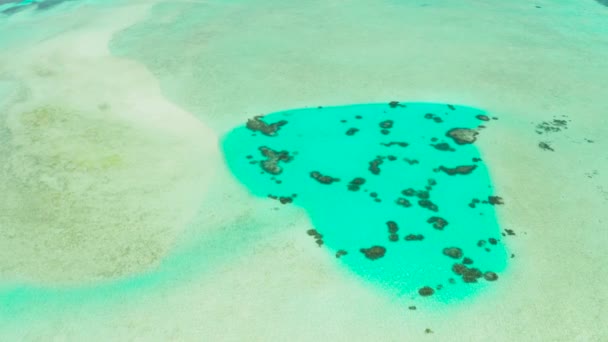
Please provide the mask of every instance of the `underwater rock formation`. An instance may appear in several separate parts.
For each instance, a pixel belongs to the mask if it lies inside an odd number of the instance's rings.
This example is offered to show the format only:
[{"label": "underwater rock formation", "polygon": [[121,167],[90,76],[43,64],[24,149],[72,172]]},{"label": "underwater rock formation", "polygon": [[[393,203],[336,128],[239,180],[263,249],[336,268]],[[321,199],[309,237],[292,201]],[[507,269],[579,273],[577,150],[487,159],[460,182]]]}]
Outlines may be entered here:
[{"label": "underwater rock formation", "polygon": [[369,162],[369,166],[368,170],[373,174],[375,175],[379,175],[381,171],[379,167],[383,162],[383,157],[379,156],[378,155],[375,159]]},{"label": "underwater rock formation", "polygon": [[371,260],[376,260],[380,258],[385,257],[384,256],[386,252],[386,248],[384,247],[375,245],[369,248],[361,248],[360,250],[365,256],[367,258]]},{"label": "underwater rock formation", "polygon": [[433,227],[434,228],[438,230],[442,230],[448,225],[448,221],[440,217],[435,216],[431,216],[427,221],[427,223],[431,223]]},{"label": "underwater rock formation", "polygon": [[457,247],[447,247],[442,250],[443,254],[450,257],[454,259],[459,259],[463,257],[463,254],[462,249],[461,249]]},{"label": "underwater rock formation", "polygon": [[318,181],[319,183],[324,184],[332,184],[333,182],[337,182],[341,180],[339,178],[335,178],[327,175],[322,175],[320,172],[316,171],[312,171],[310,174],[311,178],[312,178]]},{"label": "underwater rock formation", "polygon": [[460,144],[458,145],[470,144],[476,141],[476,136],[479,134],[476,130],[468,128],[454,128],[449,130],[445,135],[453,139],[455,143]]},{"label": "underwater rock formation", "polygon": [[467,175],[477,168],[477,165],[460,165],[462,166],[457,166],[453,168],[449,168],[444,166],[440,166],[439,169],[440,170],[451,176],[460,174],[461,175]]},{"label": "underwater rock formation", "polygon": [[280,161],[281,162],[287,162],[291,161],[293,157],[291,157],[287,151],[276,151],[264,146],[258,147],[263,156],[267,158],[266,160],[260,162],[262,169],[267,172],[274,175],[280,174],[282,172],[282,168],[278,165]]},{"label": "underwater rock formation", "polygon": [[266,123],[262,119],[263,116],[255,116],[254,118],[247,121],[246,127],[253,131],[258,131],[265,135],[270,136],[275,136],[281,127],[287,124],[287,120],[281,120],[271,124]]}]

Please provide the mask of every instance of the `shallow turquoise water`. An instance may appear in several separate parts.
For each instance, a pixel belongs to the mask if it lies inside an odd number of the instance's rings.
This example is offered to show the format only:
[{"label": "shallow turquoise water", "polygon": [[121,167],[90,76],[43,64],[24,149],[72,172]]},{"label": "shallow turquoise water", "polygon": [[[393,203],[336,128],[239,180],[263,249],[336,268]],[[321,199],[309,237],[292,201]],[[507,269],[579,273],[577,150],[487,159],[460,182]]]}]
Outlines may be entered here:
[{"label": "shallow turquoise water", "polygon": [[[485,113],[479,109],[441,104],[416,103],[394,104],[371,104],[290,110],[266,115],[261,120],[268,124],[286,121],[273,136],[241,126],[228,133],[221,143],[231,172],[256,195],[283,197],[306,210],[328,255],[366,280],[398,295],[417,295],[420,288],[427,286],[435,289],[434,297],[442,301],[461,299],[491,283],[482,277],[475,282],[466,282],[451,269],[453,265],[461,261],[443,254],[444,248],[457,247],[474,262],[469,268],[478,268],[481,272],[492,271],[500,276],[505,269],[507,256],[493,204],[479,203],[473,208],[469,206],[473,198],[485,201],[494,194],[487,167],[479,159],[481,154],[474,144],[458,144],[445,133],[452,128],[475,128],[486,123],[475,116]],[[266,159],[260,150],[262,146],[278,152],[284,150],[292,160],[277,162],[282,171],[267,168],[265,173],[261,163]],[[471,173],[450,175],[437,169],[441,166],[452,168],[462,165],[477,165]],[[360,249],[380,246],[385,248],[384,256],[371,261]],[[438,206],[437,212],[419,205],[418,201],[427,197],[421,192],[428,191],[430,201]],[[313,171],[338,179],[330,184],[321,183],[311,176]],[[432,217],[441,217],[449,223],[442,229],[436,229],[428,220]],[[371,173],[369,164],[379,156],[383,159],[378,174]],[[349,182],[358,177],[365,179],[363,186],[349,188]],[[387,221],[393,221],[399,226],[396,236],[389,233]],[[440,150],[431,145],[446,142],[451,150]],[[405,240],[407,235],[423,235],[424,239],[419,241]],[[381,122],[392,120],[392,127],[382,132]],[[412,205],[408,207],[397,204],[399,198],[408,200]],[[405,196],[402,191],[409,188],[414,189],[416,195]],[[315,244],[316,232],[307,232]],[[346,134],[352,127],[359,130],[351,135]],[[335,256],[339,250],[348,253],[339,257]],[[479,138],[483,138],[483,129],[479,129]],[[488,242],[492,238],[498,240],[495,244]],[[424,189],[435,182],[434,186]]]}]

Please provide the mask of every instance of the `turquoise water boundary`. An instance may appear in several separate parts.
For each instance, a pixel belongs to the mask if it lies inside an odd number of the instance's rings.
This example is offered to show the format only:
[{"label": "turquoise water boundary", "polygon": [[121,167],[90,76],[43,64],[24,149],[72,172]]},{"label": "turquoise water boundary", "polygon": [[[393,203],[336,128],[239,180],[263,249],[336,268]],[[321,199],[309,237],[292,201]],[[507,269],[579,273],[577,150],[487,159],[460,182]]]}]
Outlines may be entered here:
[{"label": "turquoise water boundary", "polygon": [[398,296],[433,295],[440,301],[449,302],[465,298],[497,279],[506,266],[507,253],[501,241],[501,233],[494,207],[502,202],[494,193],[488,171],[474,142],[482,133],[485,123],[493,120],[480,109],[446,104],[393,102],[383,104],[370,104],[288,110],[250,119],[248,123],[230,132],[221,144],[231,171],[255,195],[276,200],[285,205],[298,205],[306,210],[315,229],[301,233],[310,235],[311,241],[328,250],[328,255],[364,279]]}]

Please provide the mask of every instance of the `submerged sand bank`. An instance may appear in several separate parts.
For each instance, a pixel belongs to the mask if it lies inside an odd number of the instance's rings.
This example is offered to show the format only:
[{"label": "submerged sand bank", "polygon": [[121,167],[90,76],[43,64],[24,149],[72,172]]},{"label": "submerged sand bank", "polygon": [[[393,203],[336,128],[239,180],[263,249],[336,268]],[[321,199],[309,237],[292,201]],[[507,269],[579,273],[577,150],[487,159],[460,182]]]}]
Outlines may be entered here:
[{"label": "submerged sand bank", "polygon": [[[33,19],[42,31],[47,24],[61,25],[69,31],[37,43],[23,42],[2,53],[0,75],[10,82],[1,112],[2,141],[0,190],[5,200],[0,202],[0,273],[4,282],[63,283],[80,284],[128,275],[157,265],[173,246],[174,240],[194,213],[218,158],[216,144],[217,136],[191,116],[164,99],[154,78],[139,64],[110,56],[107,46],[112,34],[127,26],[145,13],[146,5],[132,5],[127,7],[107,9],[82,8],[74,18],[67,12],[61,22],[56,17]],[[74,25],[81,28],[69,30]]]},{"label": "submerged sand bank", "polygon": [[[599,322],[608,313],[602,283],[608,278],[604,256],[607,196],[605,128],[608,106],[604,98],[608,80],[608,46],[604,8],[593,2],[565,1],[559,5],[541,2],[541,9],[522,0],[497,5],[479,1],[464,6],[452,1],[407,6],[391,2],[371,5],[358,1],[288,5],[284,3],[264,4],[252,1],[231,3],[197,2],[163,3],[138,25],[113,38],[113,52],[132,59],[125,70],[112,63],[124,76],[144,65],[159,79],[164,94],[221,134],[252,115],[305,106],[400,100],[442,101],[480,106],[501,118],[479,137],[479,144],[505,206],[499,211],[504,228],[514,229],[518,236],[507,241],[515,256],[510,265],[510,275],[499,280],[492,291],[463,306],[437,311],[426,305],[411,313],[402,302],[394,302],[344,272],[304,234],[311,226],[297,212],[273,224],[269,220],[271,208],[249,198],[217,160],[209,163],[220,170],[205,191],[209,196],[200,206],[197,222],[181,239],[194,241],[213,226],[227,231],[246,222],[265,227],[270,232],[231,252],[237,256],[217,265],[211,271],[192,275],[190,281],[146,292],[94,310],[85,304],[52,316],[39,318],[3,329],[10,337],[83,339],[86,335],[107,339],[238,339],[245,336],[253,340],[360,340],[364,339],[401,340],[517,340],[599,341],[607,338],[608,332]],[[541,136],[533,132],[536,123],[563,115],[572,120],[567,131]],[[191,152],[198,132],[195,128],[183,148]],[[539,150],[538,142],[547,140],[556,151]],[[159,242],[179,236],[178,227],[173,234],[161,235]],[[152,81],[142,75],[140,89]],[[95,68],[83,68],[81,74],[96,73]],[[192,165],[192,174],[203,170]],[[137,200],[151,200],[143,193]]]}]

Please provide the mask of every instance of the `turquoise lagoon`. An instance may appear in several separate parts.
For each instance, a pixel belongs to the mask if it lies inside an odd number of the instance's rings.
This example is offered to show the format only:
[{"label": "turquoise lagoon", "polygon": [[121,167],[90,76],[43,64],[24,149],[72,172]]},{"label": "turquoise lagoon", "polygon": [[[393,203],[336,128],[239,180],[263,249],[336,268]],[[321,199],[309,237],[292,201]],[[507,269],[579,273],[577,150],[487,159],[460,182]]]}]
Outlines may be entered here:
[{"label": "turquoise lagoon", "polygon": [[224,137],[222,145],[230,170],[253,194],[305,209],[315,229],[301,232],[311,236],[311,241],[327,251],[327,255],[370,283],[399,296],[416,296],[432,292],[435,299],[446,302],[462,299],[496,280],[506,268],[507,254],[495,211],[496,199],[487,167],[474,143],[458,142],[446,133],[454,128],[465,128],[482,138],[484,125],[490,119],[481,109],[443,104],[392,102],[388,104],[368,104],[288,110],[254,118],[249,123],[233,130]]}]

